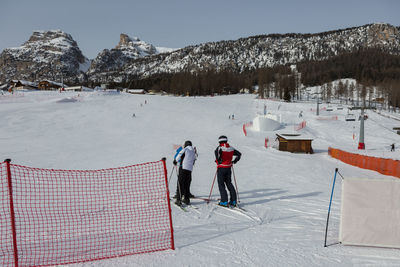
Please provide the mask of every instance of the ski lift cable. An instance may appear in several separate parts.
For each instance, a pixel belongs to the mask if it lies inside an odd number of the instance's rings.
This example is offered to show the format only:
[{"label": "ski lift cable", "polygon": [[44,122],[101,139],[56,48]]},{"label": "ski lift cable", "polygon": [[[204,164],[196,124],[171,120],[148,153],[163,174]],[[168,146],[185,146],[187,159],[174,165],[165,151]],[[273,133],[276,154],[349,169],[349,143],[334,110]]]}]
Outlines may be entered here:
[{"label": "ski lift cable", "polygon": [[397,133],[395,131],[385,126],[374,120],[370,118],[368,119],[374,122],[383,128],[384,128],[393,133]]}]

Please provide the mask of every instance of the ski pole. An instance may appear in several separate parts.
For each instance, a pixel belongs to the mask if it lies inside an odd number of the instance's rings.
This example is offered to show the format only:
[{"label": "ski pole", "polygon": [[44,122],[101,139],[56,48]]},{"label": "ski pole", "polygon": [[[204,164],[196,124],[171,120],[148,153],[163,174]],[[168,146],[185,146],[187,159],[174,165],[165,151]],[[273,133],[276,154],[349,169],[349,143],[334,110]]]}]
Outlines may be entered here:
[{"label": "ski pole", "polygon": [[237,196],[237,202],[240,203],[239,193],[238,189],[235,175],[233,165],[232,166],[232,171],[233,175],[236,188]]},{"label": "ski pole", "polygon": [[170,180],[171,180],[174,169],[176,169],[176,166],[174,165],[169,178],[168,181],[168,186],[170,182]]},{"label": "ski pole", "polygon": [[181,188],[179,180],[179,176],[178,172],[176,172],[177,176],[177,185],[179,196],[179,200],[182,201],[182,197]]},{"label": "ski pole", "polygon": [[214,176],[210,192],[207,202],[208,204],[210,201],[212,192],[215,181],[217,174],[218,168],[216,172],[215,171],[215,176]]}]

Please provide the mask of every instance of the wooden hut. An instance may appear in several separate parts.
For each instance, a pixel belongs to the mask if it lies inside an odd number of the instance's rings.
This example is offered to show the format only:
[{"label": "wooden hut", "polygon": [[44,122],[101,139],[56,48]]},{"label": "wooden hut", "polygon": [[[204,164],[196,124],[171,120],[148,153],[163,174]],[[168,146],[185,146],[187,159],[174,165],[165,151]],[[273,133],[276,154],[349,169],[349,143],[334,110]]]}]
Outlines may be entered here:
[{"label": "wooden hut", "polygon": [[56,90],[63,87],[67,86],[67,85],[52,81],[48,80],[43,80],[38,83],[39,90]]},{"label": "wooden hut", "polygon": [[302,136],[299,134],[276,134],[279,142],[279,150],[282,151],[286,151],[294,153],[308,153],[312,154],[313,152],[311,144],[313,139],[308,137]]},{"label": "wooden hut", "polygon": [[26,81],[22,80],[12,80],[10,83],[10,84],[14,91],[15,90],[21,90],[25,89],[32,90],[32,89],[34,90],[38,89],[37,83],[33,82]]}]

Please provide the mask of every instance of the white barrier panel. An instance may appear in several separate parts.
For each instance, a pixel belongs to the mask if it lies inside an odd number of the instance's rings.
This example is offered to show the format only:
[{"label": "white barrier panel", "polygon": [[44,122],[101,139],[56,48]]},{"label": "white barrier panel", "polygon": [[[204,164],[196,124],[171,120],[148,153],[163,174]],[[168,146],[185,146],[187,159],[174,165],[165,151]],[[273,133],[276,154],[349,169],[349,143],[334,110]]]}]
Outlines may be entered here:
[{"label": "white barrier panel", "polygon": [[278,116],[276,115],[271,114],[267,114],[265,115],[260,115],[256,117],[253,121],[253,130],[258,131],[274,131],[280,128],[281,126],[280,120]]},{"label": "white barrier panel", "polygon": [[342,207],[339,240],[345,245],[357,245],[383,247],[400,248],[400,180],[352,179],[347,178],[343,180],[342,189]]}]

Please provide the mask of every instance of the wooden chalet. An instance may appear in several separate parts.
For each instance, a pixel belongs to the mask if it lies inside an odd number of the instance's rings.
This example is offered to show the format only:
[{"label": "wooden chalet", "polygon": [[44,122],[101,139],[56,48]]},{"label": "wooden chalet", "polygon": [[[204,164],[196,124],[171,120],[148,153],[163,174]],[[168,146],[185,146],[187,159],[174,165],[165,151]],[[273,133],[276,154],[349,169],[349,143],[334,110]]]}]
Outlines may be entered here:
[{"label": "wooden chalet", "polygon": [[312,154],[313,150],[311,144],[313,139],[308,137],[302,136],[299,134],[286,134],[280,133],[282,134],[276,134],[279,142],[279,150],[282,151],[286,151],[294,153],[308,153]]},{"label": "wooden chalet", "polygon": [[10,86],[11,86],[13,90],[21,90],[25,89],[30,90],[34,90],[38,89],[38,87],[37,83],[21,80],[13,80],[10,82]]},{"label": "wooden chalet", "polygon": [[47,80],[43,80],[39,82],[38,86],[39,90],[57,90],[66,86],[64,83],[64,85],[60,83],[52,81]]}]

